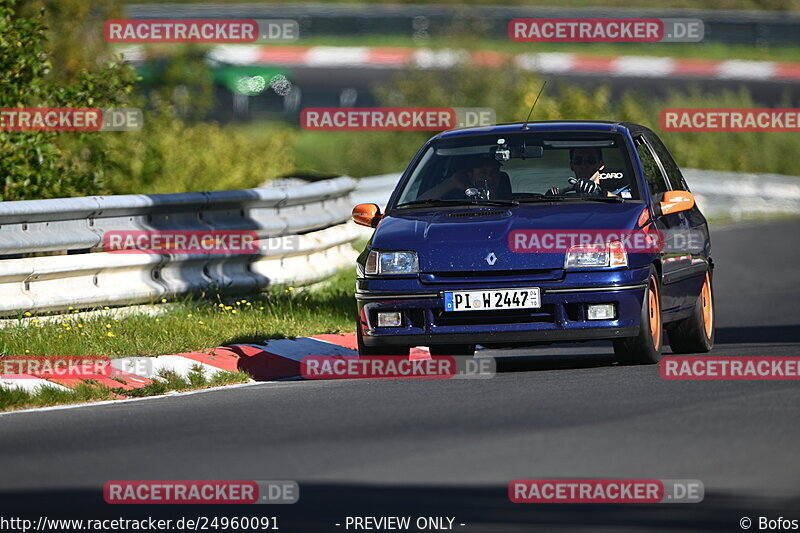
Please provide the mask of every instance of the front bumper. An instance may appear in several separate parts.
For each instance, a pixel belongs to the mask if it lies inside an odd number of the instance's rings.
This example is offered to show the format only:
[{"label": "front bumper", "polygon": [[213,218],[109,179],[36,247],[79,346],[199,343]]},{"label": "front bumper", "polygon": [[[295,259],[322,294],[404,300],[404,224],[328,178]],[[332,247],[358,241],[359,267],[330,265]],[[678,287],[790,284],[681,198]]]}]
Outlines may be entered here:
[{"label": "front bumper", "polygon": [[[394,280],[359,280],[356,295],[363,341],[366,346],[406,346],[452,344],[508,345],[623,338],[638,335],[641,312],[649,269],[634,269],[615,273],[611,280],[597,272],[554,283],[513,283],[461,286],[433,287]],[[443,293],[449,290],[508,288],[538,286],[541,290],[541,308],[518,311],[470,311],[445,313]],[[617,318],[611,320],[586,320],[586,304],[614,303]],[[402,311],[403,326],[382,328],[375,327],[377,311]],[[404,285],[409,290],[395,290]]]}]

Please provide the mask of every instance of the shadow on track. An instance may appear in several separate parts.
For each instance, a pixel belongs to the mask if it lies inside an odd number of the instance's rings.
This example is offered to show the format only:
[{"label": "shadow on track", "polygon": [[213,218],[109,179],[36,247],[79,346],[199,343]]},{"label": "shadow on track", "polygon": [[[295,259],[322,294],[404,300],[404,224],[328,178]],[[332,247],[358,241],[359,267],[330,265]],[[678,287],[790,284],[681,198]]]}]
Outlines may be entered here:
[{"label": "shadow on track", "polygon": [[615,361],[615,356],[610,352],[611,342],[593,341],[592,342],[542,345],[533,345],[529,347],[505,350],[495,349],[478,350],[476,357],[486,356],[495,358],[497,372],[517,372],[593,368],[612,365]]},{"label": "shadow on track", "polygon": [[520,372],[594,368],[612,365],[615,361],[615,356],[604,354],[572,354],[566,355],[526,356],[495,356],[496,372]]},{"label": "shadow on track", "polygon": [[796,324],[794,325],[772,326],[764,326],[730,327],[717,328],[716,333],[715,343],[720,344],[774,343],[795,343],[800,342],[800,325]]}]

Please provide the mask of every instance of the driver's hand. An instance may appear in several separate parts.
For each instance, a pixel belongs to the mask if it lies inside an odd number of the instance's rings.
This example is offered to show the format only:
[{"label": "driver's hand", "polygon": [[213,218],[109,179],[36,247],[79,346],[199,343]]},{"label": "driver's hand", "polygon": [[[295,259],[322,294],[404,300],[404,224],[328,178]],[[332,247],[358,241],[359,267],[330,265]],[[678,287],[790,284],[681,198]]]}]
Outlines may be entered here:
[{"label": "driver's hand", "polygon": [[600,172],[605,169],[605,165],[601,165],[598,169],[589,179],[591,181],[599,185],[600,179]]},{"label": "driver's hand", "polygon": [[602,191],[599,185],[593,181],[589,180],[578,179],[574,185],[575,190],[580,193],[590,195],[597,195]]}]

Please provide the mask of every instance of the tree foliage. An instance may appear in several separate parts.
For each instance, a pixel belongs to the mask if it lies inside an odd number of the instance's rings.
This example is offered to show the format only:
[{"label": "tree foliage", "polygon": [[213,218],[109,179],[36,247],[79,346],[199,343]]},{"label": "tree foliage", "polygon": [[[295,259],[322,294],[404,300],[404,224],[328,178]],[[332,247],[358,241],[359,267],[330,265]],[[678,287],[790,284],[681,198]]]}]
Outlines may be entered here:
[{"label": "tree foliage", "polygon": [[[109,107],[125,105],[130,100],[135,74],[131,68],[117,61],[108,61],[103,64],[78,62],[75,71],[64,70],[53,61],[52,48],[48,41],[44,9],[33,15],[22,14],[31,6],[20,7],[15,0],[0,0],[0,107]],[[95,194],[102,191],[106,156],[97,132],[68,133],[64,132],[22,132],[0,131],[0,144],[3,156],[0,160],[1,200],[30,199]]]}]

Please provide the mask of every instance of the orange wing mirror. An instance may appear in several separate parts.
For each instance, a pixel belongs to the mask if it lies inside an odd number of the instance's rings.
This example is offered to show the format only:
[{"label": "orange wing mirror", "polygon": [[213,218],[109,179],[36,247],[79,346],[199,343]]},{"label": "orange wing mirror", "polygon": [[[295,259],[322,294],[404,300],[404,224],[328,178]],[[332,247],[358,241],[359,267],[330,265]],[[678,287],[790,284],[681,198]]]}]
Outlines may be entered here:
[{"label": "orange wing mirror", "polygon": [[664,193],[660,206],[661,213],[665,215],[689,210],[693,208],[695,204],[695,198],[691,192],[679,190],[673,190]]},{"label": "orange wing mirror", "polygon": [[383,216],[380,212],[380,209],[378,205],[371,203],[366,203],[355,206],[352,212],[352,218],[355,223],[363,226],[372,227],[376,227]]}]

